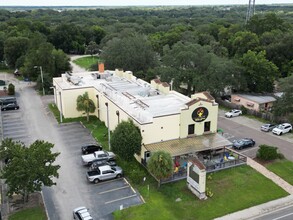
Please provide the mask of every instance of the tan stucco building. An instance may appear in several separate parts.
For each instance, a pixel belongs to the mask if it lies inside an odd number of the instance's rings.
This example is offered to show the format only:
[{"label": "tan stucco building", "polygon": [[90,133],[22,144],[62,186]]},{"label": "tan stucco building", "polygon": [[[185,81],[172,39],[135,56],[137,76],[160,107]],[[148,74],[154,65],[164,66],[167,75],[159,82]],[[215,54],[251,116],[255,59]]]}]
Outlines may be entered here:
[{"label": "tan stucco building", "polygon": [[244,106],[245,108],[250,109],[256,111],[271,111],[273,104],[276,100],[275,98],[271,96],[257,95],[239,94],[232,94],[231,97],[231,102],[235,104]]},{"label": "tan stucco building", "polygon": [[138,160],[143,162],[150,153],[159,150],[164,150],[171,153],[172,156],[178,156],[184,154],[192,153],[209,149],[221,148],[231,143],[217,133],[218,105],[210,94],[205,92],[195,94],[190,97],[185,96],[175,91],[170,91],[170,85],[157,79],[153,80],[149,83],[137,78],[129,71],[123,71],[117,70],[113,71],[103,70],[102,67],[100,71],[79,73],[64,74],[60,77],[53,79],[55,101],[58,108],[65,118],[78,117],[83,113],[76,110],[76,100],[78,96],[88,92],[89,96],[94,102],[97,108],[93,115],[95,115],[109,127],[112,132],[120,121],[131,119],[139,127],[142,137],[142,147],[141,154],[135,156]]}]

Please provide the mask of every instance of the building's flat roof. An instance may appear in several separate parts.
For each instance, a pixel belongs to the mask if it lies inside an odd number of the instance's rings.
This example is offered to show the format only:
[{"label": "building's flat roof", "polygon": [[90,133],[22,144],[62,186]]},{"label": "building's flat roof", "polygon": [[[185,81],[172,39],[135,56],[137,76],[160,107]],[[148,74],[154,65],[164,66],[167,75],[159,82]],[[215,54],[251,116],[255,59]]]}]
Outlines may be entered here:
[{"label": "building's flat roof", "polygon": [[170,153],[172,157],[177,156],[178,156],[190,153],[203,151],[205,150],[216,149],[221,148],[225,146],[230,146],[233,144],[228,140],[226,139],[222,136],[216,133],[212,133],[214,134],[210,134],[192,137],[188,138],[171,140],[167,141],[160,142],[158,143],[148,144],[144,146],[147,150],[151,152],[155,152],[161,150]]},{"label": "building's flat roof", "polygon": [[155,89],[148,83],[140,79],[127,79],[116,75],[114,71],[105,71],[107,74],[112,75],[105,79],[97,79],[95,75],[99,72],[72,73],[72,76],[78,85],[74,85],[72,82],[68,81],[64,73],[61,78],[54,78],[55,82],[63,89],[71,89],[92,87],[105,95],[109,99],[139,122],[142,123],[148,123],[152,122],[154,117],[157,117],[175,114],[179,114],[182,108],[186,107],[186,103],[192,99],[175,91],[170,91],[167,95]]},{"label": "building's flat roof", "polygon": [[270,96],[257,96],[253,95],[241,94],[234,94],[240,97],[242,97],[249,100],[257,103],[260,104],[271,102],[273,102],[277,100],[274,97]]}]

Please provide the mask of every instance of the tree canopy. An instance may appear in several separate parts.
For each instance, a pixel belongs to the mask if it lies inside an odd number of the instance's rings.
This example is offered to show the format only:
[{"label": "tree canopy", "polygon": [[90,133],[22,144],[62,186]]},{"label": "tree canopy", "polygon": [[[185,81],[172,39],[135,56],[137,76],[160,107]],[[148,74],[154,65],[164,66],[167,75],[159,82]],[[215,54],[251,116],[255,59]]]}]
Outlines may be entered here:
[{"label": "tree canopy", "polygon": [[112,40],[108,41],[102,52],[101,57],[105,62],[105,64],[108,69],[112,69],[121,68],[125,70],[129,70],[134,72],[141,71],[146,71],[151,68],[155,67],[157,64],[156,56],[150,44],[145,36],[138,34],[134,34],[133,36],[129,36],[122,38],[113,38]]},{"label": "tree canopy", "polygon": [[5,160],[7,163],[2,170],[1,178],[5,179],[5,181],[8,186],[8,190],[7,195],[11,196],[16,193],[17,194],[22,194],[24,201],[28,201],[28,195],[36,191],[41,191],[43,186],[51,186],[56,184],[53,180],[53,178],[58,178],[59,174],[58,173],[59,165],[53,165],[59,153],[52,153],[52,149],[54,145],[48,142],[38,140],[33,143],[27,148],[23,143],[15,142],[10,139],[4,139],[0,146],[0,158]]},{"label": "tree canopy", "polygon": [[117,125],[111,136],[111,144],[112,150],[124,159],[129,161],[133,159],[134,158],[134,154],[140,154],[142,137],[139,129],[133,122],[133,121],[128,120],[130,121],[123,121]]},{"label": "tree canopy", "polygon": [[167,178],[171,176],[173,172],[173,163],[172,158],[170,154],[164,151],[158,151],[153,153],[148,161],[147,165],[149,172],[153,174],[154,176],[160,180],[164,178]]}]

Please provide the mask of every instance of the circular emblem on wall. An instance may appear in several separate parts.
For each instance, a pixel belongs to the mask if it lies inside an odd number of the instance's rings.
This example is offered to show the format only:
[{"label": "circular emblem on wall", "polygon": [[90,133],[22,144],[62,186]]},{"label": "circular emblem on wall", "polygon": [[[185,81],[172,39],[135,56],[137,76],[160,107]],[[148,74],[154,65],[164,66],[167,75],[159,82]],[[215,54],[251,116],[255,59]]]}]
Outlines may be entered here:
[{"label": "circular emblem on wall", "polygon": [[192,115],[192,119],[196,122],[201,122],[205,120],[206,120],[206,117],[207,119],[209,113],[207,109],[204,107],[198,107],[200,108],[196,108],[193,112]]}]

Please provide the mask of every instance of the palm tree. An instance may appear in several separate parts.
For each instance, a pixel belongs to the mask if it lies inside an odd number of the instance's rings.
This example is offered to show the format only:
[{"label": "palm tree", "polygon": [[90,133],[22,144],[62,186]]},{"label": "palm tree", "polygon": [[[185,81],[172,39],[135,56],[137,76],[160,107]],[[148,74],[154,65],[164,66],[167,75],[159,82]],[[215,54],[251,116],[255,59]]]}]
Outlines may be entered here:
[{"label": "palm tree", "polygon": [[77,108],[76,106],[77,111],[82,111],[86,112],[83,114],[87,114],[87,121],[89,121],[89,113],[93,113],[94,112],[96,108],[94,102],[89,98],[88,93],[89,92],[85,92],[83,95],[79,95],[77,98]]},{"label": "palm tree", "polygon": [[158,182],[158,186],[160,186],[161,179],[170,177],[172,175],[173,171],[173,163],[171,155],[169,153],[162,151],[158,151],[153,153],[148,162],[147,167],[150,173],[151,173],[159,180]]}]

